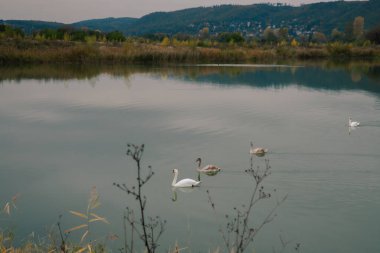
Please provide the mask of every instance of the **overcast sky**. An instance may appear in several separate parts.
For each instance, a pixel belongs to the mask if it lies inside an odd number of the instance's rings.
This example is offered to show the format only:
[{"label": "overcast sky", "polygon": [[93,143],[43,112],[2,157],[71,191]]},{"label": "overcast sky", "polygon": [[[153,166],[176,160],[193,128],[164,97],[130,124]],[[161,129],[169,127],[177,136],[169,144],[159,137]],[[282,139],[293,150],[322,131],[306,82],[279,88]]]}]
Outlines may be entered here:
[{"label": "overcast sky", "polygon": [[208,6],[223,4],[237,4],[246,5],[256,3],[275,3],[279,2],[286,3],[293,5],[299,5],[303,3],[326,2],[327,0],[261,0],[174,0],[0,0],[0,19],[26,19],[62,22],[66,23],[70,23],[83,20],[96,18],[115,17],[140,17],[146,14],[157,11],[169,11],[182,9],[191,7]]}]

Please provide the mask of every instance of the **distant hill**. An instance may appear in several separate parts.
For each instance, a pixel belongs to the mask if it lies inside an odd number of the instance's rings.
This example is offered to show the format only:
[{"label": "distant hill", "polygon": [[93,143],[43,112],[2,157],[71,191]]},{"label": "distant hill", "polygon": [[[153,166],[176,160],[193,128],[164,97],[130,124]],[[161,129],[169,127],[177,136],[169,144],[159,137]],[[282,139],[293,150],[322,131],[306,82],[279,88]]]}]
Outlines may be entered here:
[{"label": "distant hill", "polygon": [[365,28],[371,28],[380,23],[380,1],[376,0],[369,1],[352,1],[348,2],[344,1],[327,2],[303,5],[298,7],[283,5],[258,4],[242,6],[236,5],[225,5],[210,7],[202,7],[170,12],[160,12],[152,13],[142,17],[126,30],[128,34],[140,34],[161,32],[165,33],[174,34],[179,32],[188,33],[195,33],[205,26],[209,27],[211,32],[234,31],[246,32],[255,31],[255,29],[263,29],[269,25],[273,27],[289,27],[301,31],[311,31],[318,30],[330,35],[331,29],[338,28],[343,31],[347,23],[351,24],[356,16],[363,16],[365,19]]},{"label": "distant hill", "polygon": [[283,27],[288,27],[291,34],[307,34],[317,30],[329,35],[334,27],[343,32],[347,24],[351,24],[356,16],[363,16],[365,19],[365,28],[368,29],[380,24],[380,0],[371,0],[369,1],[343,1],[325,2],[302,5],[298,7],[280,4],[275,5],[267,4],[239,5],[223,5],[211,7],[201,7],[169,12],[157,12],[146,15],[138,19],[134,18],[115,18],[95,19],[82,21],[71,24],[67,24],[39,21],[7,20],[3,22],[20,27],[26,32],[46,28],[55,28],[67,25],[79,28],[84,27],[95,30],[100,30],[106,32],[114,30],[118,30],[127,35],[139,35],[157,33],[165,33],[169,34],[184,33],[194,34],[198,33],[201,28],[208,27],[211,33],[230,31],[236,31],[241,32],[246,35],[255,35],[261,33],[263,29],[269,25],[274,28]]},{"label": "distant hill", "polygon": [[109,32],[113,31],[118,30],[124,33],[127,33],[127,28],[129,27],[139,19],[135,18],[131,18],[127,17],[119,18],[114,18],[110,17],[110,18],[86,20],[74,23],[70,25],[77,28],[87,27],[86,28],[93,30],[100,30],[104,32]]},{"label": "distant hill", "polygon": [[64,23],[50,22],[44,21],[24,20],[0,20],[0,24],[3,23],[16,27],[21,28],[25,33],[30,34],[34,31],[38,30],[47,29],[57,29],[66,25]]},{"label": "distant hill", "polygon": [[5,23],[22,29],[25,33],[30,34],[34,31],[45,29],[56,29],[64,27],[81,28],[87,28],[93,30],[100,30],[104,32],[108,32],[118,30],[126,34],[126,28],[132,24],[138,19],[134,18],[125,17],[121,18],[111,18],[85,20],[69,24],[54,22],[41,21],[27,20],[0,20],[0,24]]}]

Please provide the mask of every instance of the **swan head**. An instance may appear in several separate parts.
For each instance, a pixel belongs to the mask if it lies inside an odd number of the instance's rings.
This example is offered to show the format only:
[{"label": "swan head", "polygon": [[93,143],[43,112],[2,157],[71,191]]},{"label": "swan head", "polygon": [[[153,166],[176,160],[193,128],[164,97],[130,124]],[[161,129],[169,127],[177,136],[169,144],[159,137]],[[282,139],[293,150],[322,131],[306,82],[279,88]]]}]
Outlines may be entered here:
[{"label": "swan head", "polygon": [[197,158],[196,161],[197,162],[201,162],[201,158]]},{"label": "swan head", "polygon": [[173,172],[175,174],[179,173],[178,172],[178,169],[173,169],[172,173]]}]

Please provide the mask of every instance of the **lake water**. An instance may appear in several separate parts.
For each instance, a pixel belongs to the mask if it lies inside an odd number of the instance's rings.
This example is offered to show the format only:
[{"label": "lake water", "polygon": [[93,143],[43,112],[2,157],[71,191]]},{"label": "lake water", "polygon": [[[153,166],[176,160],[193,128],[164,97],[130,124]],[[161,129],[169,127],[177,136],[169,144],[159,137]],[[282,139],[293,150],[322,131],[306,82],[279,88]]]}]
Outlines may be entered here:
[{"label": "lake water", "polygon": [[[96,223],[92,226],[94,238],[116,233],[122,239],[122,214],[126,206],[135,207],[135,200],[113,186],[114,182],[133,185],[136,177],[134,162],[125,155],[126,143],[146,144],[142,165],[151,165],[155,174],[146,186],[147,212],[167,220],[166,229],[160,241],[160,252],[165,252],[177,243],[186,252],[206,252],[225,247],[217,229],[225,223],[224,214],[233,214],[233,208],[248,202],[254,181],[243,172],[250,166],[249,145],[252,140],[254,145],[267,147],[270,151],[264,158],[254,157],[254,164],[263,166],[265,157],[269,160],[273,173],[263,182],[267,190],[277,189],[276,196],[255,206],[253,220],[254,225],[274,206],[276,197],[288,195],[287,200],[278,208],[276,218],[262,229],[247,252],[278,252],[281,248],[280,237],[290,242],[285,252],[294,252],[295,243],[301,243],[301,252],[380,253],[380,66],[363,63],[337,66],[328,64],[316,65],[209,65],[166,67],[79,67],[34,66],[13,68],[0,68],[0,204],[2,208],[14,195],[20,194],[10,216],[0,213],[0,227],[13,229],[18,243],[25,242],[32,232],[43,241],[50,230],[57,232],[55,225],[61,213],[63,229],[81,224],[80,218],[70,215],[69,210],[85,211],[91,188],[96,186],[102,204],[95,212],[107,218],[111,224]],[[179,178],[196,178],[197,157],[203,157],[203,164],[216,164],[223,170],[214,177],[202,176],[202,187],[186,192],[176,190],[176,202],[171,187],[173,168],[179,169]],[[120,238],[106,245],[115,252],[124,244]],[[362,123],[358,129],[348,129],[348,116]],[[209,190],[216,207],[216,215],[212,210],[205,190]],[[76,241],[82,234],[75,231],[70,238]]]}]

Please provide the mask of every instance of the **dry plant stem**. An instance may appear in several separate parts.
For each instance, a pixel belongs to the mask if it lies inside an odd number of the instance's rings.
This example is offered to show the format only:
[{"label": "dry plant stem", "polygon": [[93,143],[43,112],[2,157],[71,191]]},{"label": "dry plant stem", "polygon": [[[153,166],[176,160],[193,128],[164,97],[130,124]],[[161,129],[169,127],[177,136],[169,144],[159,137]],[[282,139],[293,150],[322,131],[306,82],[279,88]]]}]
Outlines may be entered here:
[{"label": "dry plant stem", "polygon": [[[62,232],[61,223],[62,222],[58,221],[57,224],[60,235],[61,240],[60,251],[60,252],[65,253],[67,252],[66,247],[66,242],[65,242],[67,238],[68,234],[66,234],[65,239]],[[59,219],[60,220],[62,216],[60,214]]]},{"label": "dry plant stem", "polygon": [[[128,248],[127,235],[127,226],[126,219],[127,219],[126,215],[127,215],[125,211],[124,210],[123,221],[124,239],[124,248],[126,252],[128,252]],[[130,250],[132,253],[132,246]]]},{"label": "dry plant stem", "polygon": [[[265,169],[261,170],[259,166],[254,169],[253,162],[253,158],[251,155],[250,164],[250,168],[245,171],[254,180],[255,184],[248,203],[248,206],[242,205],[242,209],[234,208],[235,213],[233,218],[226,215],[227,223],[225,232],[220,227],[219,231],[221,234],[225,245],[228,251],[231,252],[241,253],[245,251],[254,238],[263,227],[274,219],[277,208],[286,200],[286,196],[276,202],[276,205],[269,211],[265,217],[255,228],[250,225],[250,220],[252,219],[254,207],[260,201],[271,197],[270,193],[265,192],[262,183],[264,179],[270,175],[270,168],[269,161],[265,159]],[[212,201],[209,191],[207,191],[210,203],[215,213],[215,205]]]},{"label": "dry plant stem", "polygon": [[[134,235],[135,231],[139,236],[141,239],[142,237],[142,235],[135,226],[134,211],[127,208],[127,212],[125,213],[124,214],[124,236],[125,240],[124,242],[125,252],[129,253],[128,252],[128,251],[132,253],[134,252]],[[128,249],[128,245],[127,226],[127,222],[130,224],[131,228],[131,235],[130,242],[130,246]]]},{"label": "dry plant stem", "polygon": [[80,244],[84,243],[87,236],[88,243],[85,243],[85,245],[81,245],[81,249],[77,252],[82,252],[87,250],[91,251],[92,247],[96,246],[97,239],[95,240],[90,239],[90,223],[101,221],[108,224],[110,223],[105,218],[100,216],[93,212],[100,204],[99,200],[99,196],[96,190],[96,186],[92,187],[90,196],[86,210],[84,213],[76,211],[70,210],[69,212],[73,215],[85,220],[85,223],[76,226],[68,229],[63,232],[68,235],[70,233],[74,231],[81,230],[85,230],[81,237]]},{"label": "dry plant stem", "polygon": [[138,177],[137,176],[138,186],[138,193],[137,197],[139,202],[140,208],[141,221],[144,235],[144,239],[145,245],[148,250],[148,252],[150,252],[149,249],[148,239],[145,222],[145,217],[144,213],[145,205],[146,202],[143,203],[141,196],[141,188],[143,184],[142,180],[141,182],[141,177],[140,173],[141,173],[140,161],[142,153],[140,153],[144,150],[140,150],[142,151],[139,151],[133,155],[133,159],[136,161],[137,165]]},{"label": "dry plant stem", "polygon": [[136,230],[135,228],[135,224],[134,220],[133,211],[131,213],[132,217],[131,226],[132,226],[131,237],[131,253],[133,253],[134,249],[133,245],[134,239],[134,231]]},{"label": "dry plant stem", "polygon": [[[124,231],[125,243],[125,252],[133,252],[133,241],[134,231],[138,234],[140,238],[143,242],[148,253],[154,253],[158,245],[157,243],[164,230],[164,225],[167,221],[162,221],[160,217],[156,216],[155,218],[147,217],[145,213],[146,208],[147,198],[142,192],[143,187],[151,178],[154,174],[150,165],[148,167],[149,171],[143,179],[142,172],[141,160],[144,150],[144,143],[140,146],[128,143],[126,155],[130,157],[135,161],[137,169],[137,187],[133,186],[131,189],[125,184],[118,184],[114,183],[114,185],[129,195],[131,195],[138,201],[140,218],[138,223],[140,228],[136,227],[136,223],[134,217],[134,211],[127,208],[127,215],[124,214],[124,222],[127,221],[131,227],[131,241],[129,249],[128,246],[128,240],[126,232],[126,223],[124,224],[125,228]],[[158,233],[154,233],[158,230]]]}]

